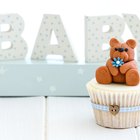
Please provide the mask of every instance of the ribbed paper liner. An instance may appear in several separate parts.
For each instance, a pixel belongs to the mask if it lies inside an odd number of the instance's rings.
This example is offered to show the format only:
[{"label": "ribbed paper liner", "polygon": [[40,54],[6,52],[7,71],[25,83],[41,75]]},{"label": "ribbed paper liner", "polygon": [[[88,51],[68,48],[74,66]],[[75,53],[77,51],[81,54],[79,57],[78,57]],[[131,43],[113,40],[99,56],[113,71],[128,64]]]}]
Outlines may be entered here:
[{"label": "ribbed paper liner", "polygon": [[[93,83],[89,82],[87,85],[87,88],[92,102],[96,104],[105,105],[107,106],[112,105],[117,105],[121,107],[128,107],[139,106],[140,104],[140,91],[135,92],[134,90],[130,92],[127,93],[123,91],[124,92],[118,92],[116,91],[112,93],[108,91],[102,89],[102,90],[94,88],[92,85]],[[114,128],[126,128],[135,127],[139,125],[140,125],[140,111],[134,112],[129,112],[123,113],[125,112],[120,112],[114,116],[109,112],[102,111],[94,109],[94,112],[97,124],[98,124],[105,127]]]}]

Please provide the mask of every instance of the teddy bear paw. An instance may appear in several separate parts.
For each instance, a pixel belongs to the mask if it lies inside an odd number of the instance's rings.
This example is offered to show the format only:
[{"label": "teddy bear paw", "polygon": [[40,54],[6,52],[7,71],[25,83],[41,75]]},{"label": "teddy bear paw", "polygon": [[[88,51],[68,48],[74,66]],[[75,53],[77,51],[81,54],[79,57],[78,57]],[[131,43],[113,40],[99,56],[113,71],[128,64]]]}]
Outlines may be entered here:
[{"label": "teddy bear paw", "polygon": [[135,69],[130,69],[126,74],[126,84],[130,86],[135,86],[139,84],[139,81],[140,79],[138,71]]},{"label": "teddy bear paw", "polygon": [[103,84],[108,84],[112,82],[112,77],[107,67],[105,66],[101,66],[103,67],[99,67],[96,71],[96,79],[98,83]]},{"label": "teddy bear paw", "polygon": [[121,65],[120,70],[121,74],[125,74],[127,70],[126,67],[122,66]]}]

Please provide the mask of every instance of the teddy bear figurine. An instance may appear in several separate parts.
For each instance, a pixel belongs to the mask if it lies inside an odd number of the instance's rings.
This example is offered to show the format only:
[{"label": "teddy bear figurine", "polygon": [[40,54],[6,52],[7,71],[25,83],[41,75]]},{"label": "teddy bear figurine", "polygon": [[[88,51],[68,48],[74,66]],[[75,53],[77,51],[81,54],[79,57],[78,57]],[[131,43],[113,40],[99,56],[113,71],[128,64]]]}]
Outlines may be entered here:
[{"label": "teddy bear figurine", "polygon": [[107,60],[106,65],[107,66],[102,66],[97,69],[96,72],[96,79],[98,83],[103,84],[109,84],[113,82],[114,83],[125,83],[130,86],[135,86],[139,84],[140,78],[136,62],[134,59],[134,49],[136,46],[136,41],[132,39],[127,40],[126,43],[122,43],[117,40],[116,38],[112,38],[110,41],[110,59]]}]

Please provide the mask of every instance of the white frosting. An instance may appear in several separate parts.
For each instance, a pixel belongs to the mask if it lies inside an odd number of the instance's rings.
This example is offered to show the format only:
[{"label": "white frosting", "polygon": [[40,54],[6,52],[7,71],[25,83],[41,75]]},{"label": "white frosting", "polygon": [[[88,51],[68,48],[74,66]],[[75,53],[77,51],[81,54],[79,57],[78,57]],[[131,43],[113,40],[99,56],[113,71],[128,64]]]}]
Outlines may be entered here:
[{"label": "white frosting", "polygon": [[140,84],[139,84],[136,86],[129,86],[125,84],[119,84],[115,83],[107,84],[100,84],[95,80],[97,79],[94,79],[89,82],[91,87],[92,88],[96,90],[98,90],[106,92],[106,91],[114,93],[119,92],[127,92],[125,93],[132,92],[130,93],[134,92],[132,93],[136,92],[140,92]]},{"label": "white frosting", "polygon": [[140,84],[136,86],[128,86],[125,84],[118,84],[114,83],[108,84],[101,84],[97,83],[96,79],[92,79],[91,81],[87,83],[87,88],[92,102],[96,104],[106,105],[108,105],[106,106],[115,104],[120,106],[123,107],[136,106],[140,106]]}]

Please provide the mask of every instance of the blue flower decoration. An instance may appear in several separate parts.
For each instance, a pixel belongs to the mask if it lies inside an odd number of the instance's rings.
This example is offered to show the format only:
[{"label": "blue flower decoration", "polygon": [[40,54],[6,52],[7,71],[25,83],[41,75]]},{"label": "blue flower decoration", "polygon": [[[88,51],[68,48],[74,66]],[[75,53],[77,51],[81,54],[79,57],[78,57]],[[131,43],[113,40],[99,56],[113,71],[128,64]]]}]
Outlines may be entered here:
[{"label": "blue flower decoration", "polygon": [[119,58],[115,58],[113,59],[114,61],[113,60],[112,64],[114,67],[119,67],[123,65],[124,64],[123,59],[122,59],[118,57]]}]

